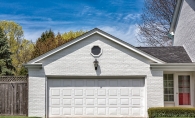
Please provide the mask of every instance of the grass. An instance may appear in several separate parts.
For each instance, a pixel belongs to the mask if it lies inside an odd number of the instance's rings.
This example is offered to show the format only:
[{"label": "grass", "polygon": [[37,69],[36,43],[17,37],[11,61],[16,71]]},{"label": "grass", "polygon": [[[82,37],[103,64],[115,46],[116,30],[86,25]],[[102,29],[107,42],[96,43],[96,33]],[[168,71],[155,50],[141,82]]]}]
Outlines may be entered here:
[{"label": "grass", "polygon": [[41,118],[39,117],[33,117],[21,116],[0,116],[0,118]]}]

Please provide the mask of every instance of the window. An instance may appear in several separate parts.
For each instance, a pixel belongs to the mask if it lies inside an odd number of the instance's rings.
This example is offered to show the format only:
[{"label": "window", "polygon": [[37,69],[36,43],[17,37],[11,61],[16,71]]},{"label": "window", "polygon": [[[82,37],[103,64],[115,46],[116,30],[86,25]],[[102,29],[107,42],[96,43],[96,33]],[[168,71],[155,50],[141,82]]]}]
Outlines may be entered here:
[{"label": "window", "polygon": [[173,74],[164,74],[164,101],[174,101],[174,81]]},{"label": "window", "polygon": [[94,56],[100,56],[102,52],[102,49],[98,46],[93,46],[91,49],[91,54]]}]

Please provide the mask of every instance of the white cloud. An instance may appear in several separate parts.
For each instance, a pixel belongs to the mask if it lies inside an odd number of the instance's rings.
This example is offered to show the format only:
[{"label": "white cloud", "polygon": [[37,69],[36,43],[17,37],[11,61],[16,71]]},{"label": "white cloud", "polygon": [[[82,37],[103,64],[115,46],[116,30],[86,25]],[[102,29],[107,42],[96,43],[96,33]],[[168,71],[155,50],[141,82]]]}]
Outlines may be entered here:
[{"label": "white cloud", "polygon": [[[31,40],[34,42],[41,36],[42,32],[43,32],[50,29],[50,28],[56,33],[61,32],[59,33],[63,33],[71,30],[73,31],[84,30],[84,31],[88,30],[88,31],[96,27],[97,27],[110,34],[119,38],[120,39],[125,41],[135,46],[139,45],[136,39],[136,35],[138,31],[138,30],[135,20],[141,16],[138,14],[129,14],[125,16],[124,16],[121,14],[116,14],[110,13],[112,14],[107,14],[107,17],[112,18],[115,16],[117,16],[115,18],[116,22],[109,22],[109,19],[105,20],[108,21],[105,23],[99,22],[96,20],[93,22],[97,24],[88,24],[87,22],[83,24],[78,24],[78,25],[73,21],[55,21],[48,17],[40,17],[32,16],[34,17],[29,16],[19,15],[6,15],[4,14],[0,15],[0,20],[12,20],[18,23],[23,27],[24,33],[24,38]],[[82,14],[86,14],[85,10]],[[131,22],[122,22],[124,21],[128,21],[128,20]],[[100,14],[101,16],[101,12],[96,12]],[[86,9],[91,9],[87,7],[86,7]],[[124,20],[122,21],[119,20]],[[102,25],[105,24],[107,25]],[[115,24],[114,26],[112,25]]]},{"label": "white cloud", "polygon": [[30,40],[34,42],[40,37],[43,31],[39,30],[35,31],[31,30],[33,31],[27,30],[25,30],[24,34],[24,38],[28,40]]},{"label": "white cloud", "polygon": [[136,41],[136,37],[138,29],[137,25],[131,25],[127,28],[125,28],[110,26],[105,26],[99,27],[100,29],[120,39],[132,45],[137,46],[138,44],[137,39]]},{"label": "white cloud", "polygon": [[134,20],[140,17],[140,14],[129,14],[127,15],[122,19],[127,20]]}]

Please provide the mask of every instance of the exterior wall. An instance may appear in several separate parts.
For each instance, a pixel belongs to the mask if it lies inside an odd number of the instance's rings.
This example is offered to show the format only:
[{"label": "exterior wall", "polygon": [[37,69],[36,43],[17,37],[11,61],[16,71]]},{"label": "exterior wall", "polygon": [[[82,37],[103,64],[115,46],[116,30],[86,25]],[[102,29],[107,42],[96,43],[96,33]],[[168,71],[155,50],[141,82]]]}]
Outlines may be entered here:
[{"label": "exterior wall", "polygon": [[[144,57],[127,49],[122,46],[111,41],[97,34],[95,34],[61,51],[46,58],[40,62],[43,66],[44,71],[40,70],[41,71],[30,70],[31,75],[29,73],[31,83],[30,88],[30,96],[29,102],[31,102],[29,105],[30,109],[29,110],[29,115],[39,116],[43,116],[45,112],[44,113],[45,103],[45,79],[44,74],[49,77],[55,76],[75,76],[79,78],[81,76],[88,76],[89,78],[93,76],[120,76],[118,77],[127,76],[133,76],[145,75],[146,77],[145,81],[146,91],[146,108],[145,113],[147,116],[147,108],[152,107],[164,106],[163,95],[163,71],[150,71],[150,65],[151,61]],[[103,52],[101,56],[97,58],[99,65],[97,71],[94,68],[93,62],[95,59],[90,53],[91,47],[95,45],[99,45],[103,50]],[[32,104],[33,100],[39,102],[35,109],[35,104]],[[36,76],[37,72],[41,75]],[[36,92],[37,92],[37,96],[34,96]]]},{"label": "exterior wall", "polygon": [[163,107],[164,105],[164,92],[163,88],[164,90],[163,85],[163,71],[151,71],[151,75],[148,74],[147,81],[147,108],[154,107]]},{"label": "exterior wall", "polygon": [[195,0],[184,0],[183,3],[180,13],[176,29],[174,39],[174,46],[184,46],[184,47],[188,53],[193,62],[195,62]]},{"label": "exterior wall", "polygon": [[45,77],[43,69],[29,69],[29,93],[28,104],[29,102],[28,107],[28,116],[30,117],[34,116],[39,117],[45,117],[45,104],[46,106],[45,101]]}]

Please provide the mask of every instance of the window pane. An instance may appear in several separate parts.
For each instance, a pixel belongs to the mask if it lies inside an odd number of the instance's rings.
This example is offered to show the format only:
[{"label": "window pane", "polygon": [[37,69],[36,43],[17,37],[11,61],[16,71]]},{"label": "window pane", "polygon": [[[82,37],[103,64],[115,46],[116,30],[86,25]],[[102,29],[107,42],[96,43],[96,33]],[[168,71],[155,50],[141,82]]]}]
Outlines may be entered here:
[{"label": "window pane", "polygon": [[164,87],[167,87],[167,81],[164,81]]},{"label": "window pane", "polygon": [[168,80],[173,80],[173,74],[168,74]]},{"label": "window pane", "polygon": [[173,88],[168,88],[168,94],[174,94]]},{"label": "window pane", "polygon": [[164,97],[164,101],[168,101],[168,95],[165,95]]},{"label": "window pane", "polygon": [[99,55],[101,51],[100,47],[98,46],[94,46],[92,49],[92,53],[95,55]]},{"label": "window pane", "polygon": [[164,88],[164,94],[168,94],[168,88]]},{"label": "window pane", "polygon": [[167,87],[173,87],[173,81],[168,81],[167,83]]},{"label": "window pane", "polygon": [[164,74],[164,80],[167,80],[167,74]]},{"label": "window pane", "polygon": [[174,101],[174,96],[173,95],[169,95],[169,101]]}]

